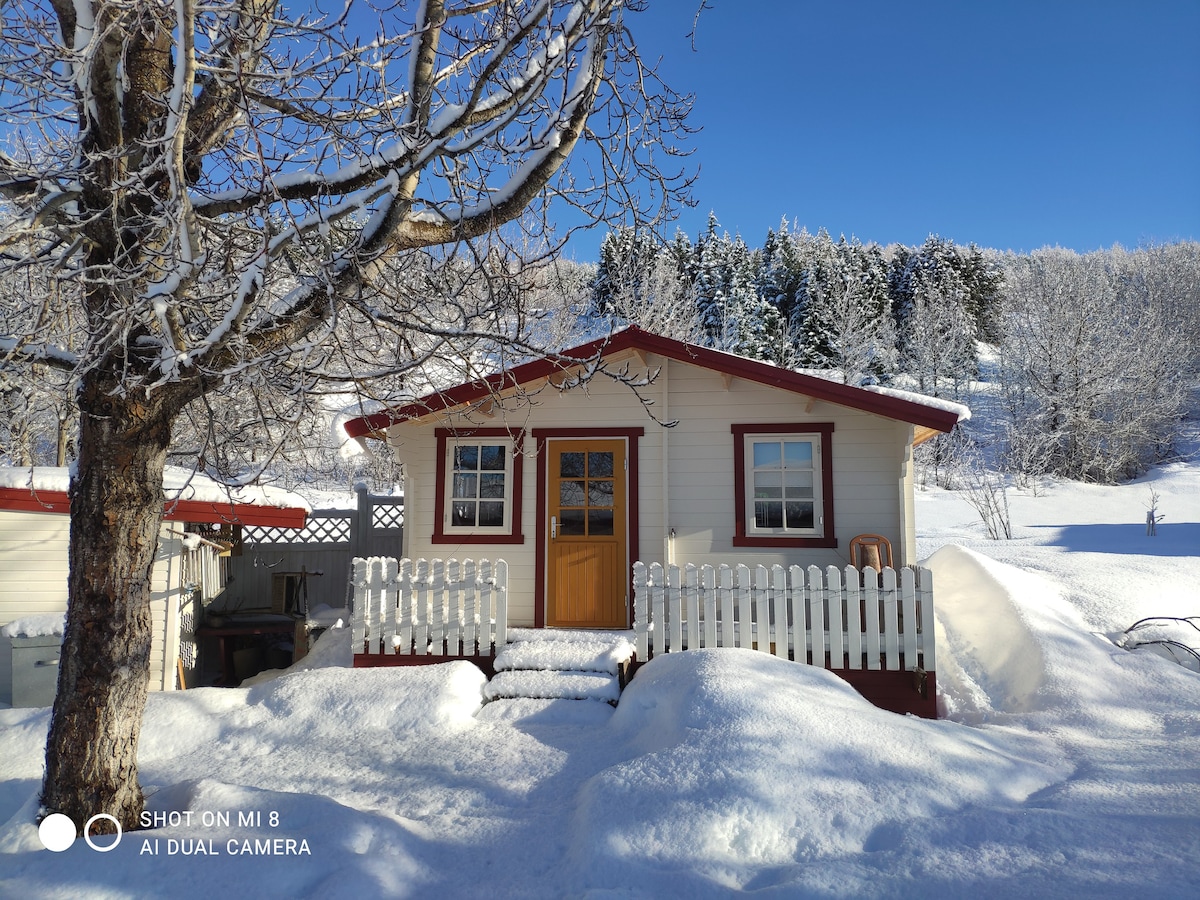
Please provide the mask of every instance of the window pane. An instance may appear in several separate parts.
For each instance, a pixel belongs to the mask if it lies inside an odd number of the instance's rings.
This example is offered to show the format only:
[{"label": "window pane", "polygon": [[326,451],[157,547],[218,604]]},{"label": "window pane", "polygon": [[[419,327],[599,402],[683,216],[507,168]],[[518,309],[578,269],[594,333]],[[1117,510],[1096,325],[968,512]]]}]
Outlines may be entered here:
[{"label": "window pane", "polygon": [[585,454],[581,452],[565,452],[560,455],[560,477],[585,477]]},{"label": "window pane", "polygon": [[588,533],[593,536],[598,535],[614,535],[614,514],[612,510],[597,510],[593,509],[588,511]]},{"label": "window pane", "polygon": [[813,464],[813,443],[808,441],[798,442],[789,442],[784,443],[785,455],[785,463],[787,467],[812,468]]},{"label": "window pane", "polygon": [[787,501],[786,506],[786,526],[790,529],[813,529],[815,524],[814,505],[812,501]]},{"label": "window pane", "polygon": [[592,480],[588,484],[588,505],[594,507],[613,507],[613,481],[608,479]]},{"label": "window pane", "polygon": [[452,498],[476,498],[478,494],[477,480],[479,476],[472,474],[456,474],[453,478],[453,487]]},{"label": "window pane", "polygon": [[591,477],[611,477],[614,473],[614,454],[611,452],[590,452],[588,455],[588,475]]},{"label": "window pane", "polygon": [[782,498],[782,472],[755,472],[753,476],[754,484],[754,498],[775,499]]},{"label": "window pane", "polygon": [[565,480],[560,482],[560,505],[569,506],[581,507],[585,505],[585,481],[571,481]]},{"label": "window pane", "polygon": [[480,498],[492,498],[503,499],[505,496],[505,474],[482,474],[480,477]]},{"label": "window pane", "polygon": [[585,535],[585,509],[565,509],[560,511],[559,524],[559,535],[568,536]]},{"label": "window pane", "polygon": [[779,468],[781,464],[781,457],[780,444],[777,440],[768,443],[760,442],[753,442],[753,464],[755,469],[764,468]]},{"label": "window pane", "polygon": [[476,470],[478,467],[478,446],[474,445],[460,445],[455,447],[455,457],[454,468],[457,470]]},{"label": "window pane", "polygon": [[502,445],[484,445],[480,447],[480,469],[490,471],[504,471],[506,466],[505,455],[506,448]]},{"label": "window pane", "polygon": [[756,501],[754,505],[755,509],[755,526],[759,528],[781,528],[783,524],[783,503],[778,501]]},{"label": "window pane", "polygon": [[479,516],[478,525],[483,527],[500,526],[504,524],[504,502],[487,501],[479,503]]},{"label": "window pane", "polygon": [[814,497],[813,486],[813,471],[787,471],[785,475],[786,497],[791,498],[810,498]]},{"label": "window pane", "polygon": [[467,502],[457,501],[452,504],[451,526],[476,526],[476,504],[473,502]]}]

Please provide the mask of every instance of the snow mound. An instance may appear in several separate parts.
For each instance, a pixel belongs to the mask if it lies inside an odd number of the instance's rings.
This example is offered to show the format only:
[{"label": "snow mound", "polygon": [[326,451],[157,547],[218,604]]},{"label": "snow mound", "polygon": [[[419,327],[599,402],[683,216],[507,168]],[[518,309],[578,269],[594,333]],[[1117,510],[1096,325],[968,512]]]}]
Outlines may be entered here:
[{"label": "snow mound", "polygon": [[944,714],[960,718],[975,718],[993,711],[1019,713],[1032,709],[1046,676],[1045,656],[1011,588],[1022,579],[1036,578],[959,546],[949,545],[938,550],[924,563],[933,573],[938,659],[938,686]]},{"label": "snow mound", "polygon": [[815,859],[891,847],[913,822],[970,804],[1011,805],[1063,778],[1070,769],[1048,739],[1031,735],[988,733],[956,724],[901,716],[877,709],[832,673],[749,650],[709,649],[657,656],[645,665],[627,687],[611,722],[631,757],[591,778],[580,791],[573,862],[584,884],[604,883],[606,871],[626,866],[645,879],[646,896],[670,896],[674,866],[702,866],[704,875],[728,889],[752,888],[738,874],[762,866],[796,866]]},{"label": "snow mound", "polygon": [[260,704],[276,717],[284,719],[299,732],[352,734],[375,729],[389,730],[404,729],[412,731],[454,729],[471,725],[481,705],[486,677],[478,667],[466,661],[422,667],[348,669],[342,668],[324,668],[296,672],[249,689],[247,701],[251,705]]}]

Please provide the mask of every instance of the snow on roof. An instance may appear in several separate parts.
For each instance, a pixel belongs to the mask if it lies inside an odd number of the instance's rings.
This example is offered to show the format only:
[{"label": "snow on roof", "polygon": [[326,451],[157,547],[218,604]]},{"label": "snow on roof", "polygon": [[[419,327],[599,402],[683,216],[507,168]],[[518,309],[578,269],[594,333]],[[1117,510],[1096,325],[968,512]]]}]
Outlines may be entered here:
[{"label": "snow on roof", "polygon": [[904,400],[955,414],[960,422],[969,420],[972,415],[970,408],[964,404],[954,401],[913,392],[875,385],[862,385],[861,389],[886,396]]},{"label": "snow on roof", "polygon": [[[258,485],[226,485],[204,475],[182,467],[167,466],[164,472],[164,500],[169,503],[183,500],[217,504],[249,505],[310,510],[308,502],[298,494],[280,488]],[[37,493],[59,492],[66,493],[69,487],[70,469],[66,467],[36,467],[0,467],[0,488],[25,489]]]},{"label": "snow on roof", "polygon": [[389,426],[405,420],[416,420],[541,378],[559,376],[595,356],[610,356],[629,350],[648,352],[757,383],[920,426],[933,432],[949,432],[968,410],[959,403],[947,410],[945,401],[904,392],[873,391],[787,369],[765,362],[665,337],[631,326],[546,358],[532,360],[483,378],[427,395],[417,402],[349,420],[344,426],[350,437],[380,437]]}]

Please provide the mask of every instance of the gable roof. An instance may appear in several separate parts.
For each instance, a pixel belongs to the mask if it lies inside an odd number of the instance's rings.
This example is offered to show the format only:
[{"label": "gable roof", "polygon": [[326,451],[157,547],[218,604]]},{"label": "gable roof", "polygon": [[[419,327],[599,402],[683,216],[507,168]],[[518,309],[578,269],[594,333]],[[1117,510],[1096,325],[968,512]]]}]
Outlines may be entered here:
[{"label": "gable roof", "polygon": [[[168,465],[164,485],[164,520],[200,523],[253,525],[292,528],[304,528],[308,510],[302,498],[287,491],[263,488],[226,487],[200,475]],[[69,471],[61,467],[21,467],[17,468],[0,468],[0,509],[45,513],[70,514],[70,505],[68,491]]]},{"label": "gable roof", "polygon": [[430,394],[402,406],[349,420],[343,426],[351,438],[368,437],[380,438],[389,426],[483,399],[503,391],[562,374],[593,359],[612,356],[627,351],[651,353],[749,381],[915,425],[924,432],[918,442],[938,432],[949,432],[966,412],[965,408],[902,392],[884,392],[842,384],[740,356],[657,335],[632,325],[607,337],[513,367],[487,377]]}]

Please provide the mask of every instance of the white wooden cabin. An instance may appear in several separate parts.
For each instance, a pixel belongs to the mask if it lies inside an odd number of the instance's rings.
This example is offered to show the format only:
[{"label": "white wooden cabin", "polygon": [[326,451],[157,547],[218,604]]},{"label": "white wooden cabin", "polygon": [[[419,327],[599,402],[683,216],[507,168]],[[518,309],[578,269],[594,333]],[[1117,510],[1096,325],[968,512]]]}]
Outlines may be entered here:
[{"label": "white wooden cabin", "polygon": [[[508,564],[509,623],[537,627],[629,628],[631,621],[631,571],[633,563],[845,566],[852,537],[864,533],[883,535],[891,544],[896,567],[916,562],[912,450],[922,440],[952,430],[966,408],[898,391],[853,387],[631,329],[480,380],[441,391],[404,406],[350,421],[345,426],[350,437],[384,439],[405,464],[404,558],[504,558]],[[580,384],[578,375],[600,358],[604,369]]]},{"label": "white wooden cabin", "polygon": [[[196,534],[185,536],[186,524],[250,524],[292,528],[303,527],[307,511],[295,495],[254,490],[231,494],[219,485],[188,472],[169,472],[165,513],[152,572],[152,623],[151,690],[174,690],[178,683],[182,620],[190,593],[186,589],[202,577],[195,567],[201,563]],[[0,468],[0,627],[36,616],[67,611],[69,524],[68,470],[49,467]]]}]

